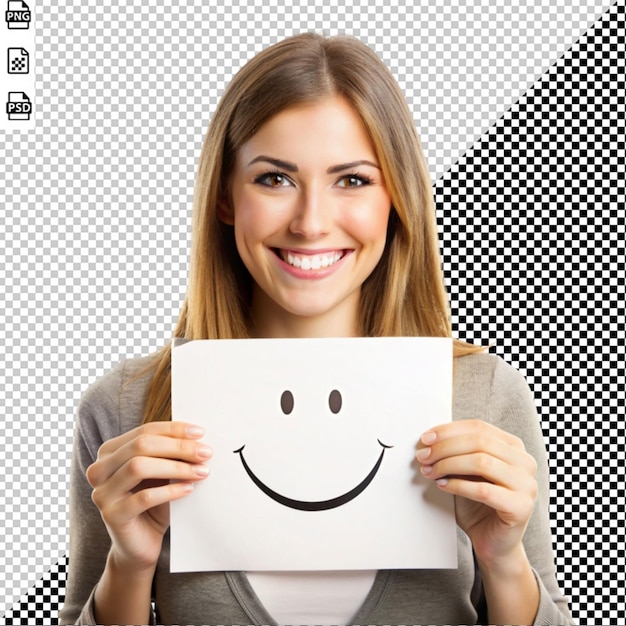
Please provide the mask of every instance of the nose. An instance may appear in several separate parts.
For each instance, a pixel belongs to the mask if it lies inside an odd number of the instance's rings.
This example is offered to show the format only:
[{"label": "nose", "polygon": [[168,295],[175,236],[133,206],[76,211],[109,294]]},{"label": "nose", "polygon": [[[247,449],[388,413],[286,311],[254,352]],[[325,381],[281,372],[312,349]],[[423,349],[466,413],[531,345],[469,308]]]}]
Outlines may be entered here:
[{"label": "nose", "polygon": [[329,232],[332,220],[332,213],[329,202],[329,199],[324,197],[323,192],[319,190],[308,189],[303,191],[299,196],[295,209],[295,213],[289,227],[291,233],[307,239],[317,239],[323,236]]}]

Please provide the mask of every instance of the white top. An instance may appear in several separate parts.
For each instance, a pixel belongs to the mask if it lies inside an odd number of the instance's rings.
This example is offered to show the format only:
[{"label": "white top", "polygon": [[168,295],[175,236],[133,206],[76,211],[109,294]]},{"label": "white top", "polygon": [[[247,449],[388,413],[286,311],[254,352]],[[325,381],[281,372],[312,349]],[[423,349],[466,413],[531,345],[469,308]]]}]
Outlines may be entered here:
[{"label": "white top", "polygon": [[373,584],[376,574],[375,569],[365,571],[324,571],[302,572],[247,572],[247,577],[255,593],[268,612],[279,625],[292,624],[333,624],[337,625],[348,624],[363,603]]}]

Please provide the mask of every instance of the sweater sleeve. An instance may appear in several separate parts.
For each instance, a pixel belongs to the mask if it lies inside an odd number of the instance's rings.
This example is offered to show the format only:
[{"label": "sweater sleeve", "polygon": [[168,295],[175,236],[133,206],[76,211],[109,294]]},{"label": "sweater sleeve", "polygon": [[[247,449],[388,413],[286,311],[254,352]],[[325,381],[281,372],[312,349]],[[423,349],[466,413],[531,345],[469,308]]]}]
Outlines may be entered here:
[{"label": "sweater sleeve", "polygon": [[538,467],[536,477],[538,485],[538,493],[534,510],[523,540],[526,553],[535,574],[540,592],[540,602],[534,624],[573,624],[567,602],[561,593],[557,583],[553,552],[549,512],[549,476],[546,449],[532,393],[523,376],[516,370],[498,358],[494,368],[489,406],[489,421],[522,439],[528,452],[535,458]]},{"label": "sweater sleeve", "polygon": [[106,527],[97,508],[91,499],[92,489],[86,478],[86,469],[96,460],[99,447],[104,441],[121,434],[120,411],[120,394],[124,376],[125,365],[121,364],[91,386],[82,397],[78,408],[74,430],[73,453],[70,476],[69,513],[70,534],[69,539],[69,565],[64,605],[59,614],[59,624],[95,624],[93,597],[95,588],[103,572],[111,543]]}]

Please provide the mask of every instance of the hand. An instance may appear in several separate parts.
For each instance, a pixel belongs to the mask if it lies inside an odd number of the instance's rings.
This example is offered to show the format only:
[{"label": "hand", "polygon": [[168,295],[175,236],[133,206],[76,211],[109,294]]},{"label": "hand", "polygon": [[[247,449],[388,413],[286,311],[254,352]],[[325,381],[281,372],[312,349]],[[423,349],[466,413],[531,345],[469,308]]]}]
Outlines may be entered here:
[{"label": "hand", "polygon": [[521,542],[532,512],[537,494],[535,475],[537,466],[533,457],[525,451],[524,445],[520,439],[482,420],[464,420],[439,426],[430,430],[421,437],[416,455],[424,476],[437,482],[440,489],[455,495],[457,523],[470,538],[479,564],[490,566],[506,565],[507,559],[517,557],[524,551]]},{"label": "hand", "polygon": [[169,502],[183,497],[192,491],[194,483],[207,477],[209,470],[205,462],[211,457],[211,449],[198,440],[204,435],[202,429],[180,422],[154,422],[146,424],[104,443],[99,449],[97,460],[87,469],[86,476],[93,489],[92,498],[100,512],[112,542],[111,552],[117,563],[138,572],[154,569],[161,550],[163,536],[169,526]]}]

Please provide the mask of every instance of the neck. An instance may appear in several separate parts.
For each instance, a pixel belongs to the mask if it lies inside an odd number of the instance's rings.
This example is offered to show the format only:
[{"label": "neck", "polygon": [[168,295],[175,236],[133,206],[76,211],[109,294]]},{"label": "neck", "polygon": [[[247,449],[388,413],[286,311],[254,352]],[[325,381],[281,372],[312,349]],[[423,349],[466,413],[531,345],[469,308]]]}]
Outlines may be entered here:
[{"label": "neck", "polygon": [[253,297],[251,315],[253,323],[251,330],[251,336],[257,338],[313,338],[336,337],[356,337],[361,335],[359,328],[358,311],[358,293],[355,298],[348,299],[338,307],[318,315],[305,316],[292,314],[278,306],[262,292]]}]

